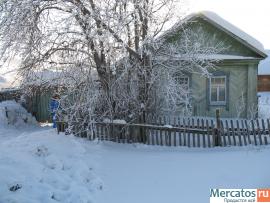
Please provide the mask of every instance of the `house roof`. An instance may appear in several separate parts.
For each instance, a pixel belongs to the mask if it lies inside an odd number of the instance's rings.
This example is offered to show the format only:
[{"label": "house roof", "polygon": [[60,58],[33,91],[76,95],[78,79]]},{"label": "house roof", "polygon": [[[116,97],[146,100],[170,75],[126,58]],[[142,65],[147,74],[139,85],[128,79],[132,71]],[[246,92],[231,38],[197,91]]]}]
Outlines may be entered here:
[{"label": "house roof", "polygon": [[249,35],[224,19],[217,15],[216,13],[208,11],[201,11],[199,12],[193,13],[189,15],[180,22],[174,25],[168,32],[172,32],[171,31],[176,29],[180,26],[197,18],[201,18],[205,20],[214,26],[228,34],[235,39],[249,48],[255,52],[263,58],[267,57],[267,54],[262,44],[257,40],[253,37]]}]

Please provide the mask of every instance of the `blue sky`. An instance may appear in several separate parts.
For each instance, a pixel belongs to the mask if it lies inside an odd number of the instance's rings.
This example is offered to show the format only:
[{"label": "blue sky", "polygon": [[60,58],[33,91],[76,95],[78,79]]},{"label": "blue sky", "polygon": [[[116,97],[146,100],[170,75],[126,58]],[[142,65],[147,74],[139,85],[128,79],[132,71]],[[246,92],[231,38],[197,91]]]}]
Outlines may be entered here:
[{"label": "blue sky", "polygon": [[266,49],[270,49],[270,0],[188,0],[189,12],[193,12],[202,10],[206,10],[213,11],[223,18],[241,29],[262,43]]}]

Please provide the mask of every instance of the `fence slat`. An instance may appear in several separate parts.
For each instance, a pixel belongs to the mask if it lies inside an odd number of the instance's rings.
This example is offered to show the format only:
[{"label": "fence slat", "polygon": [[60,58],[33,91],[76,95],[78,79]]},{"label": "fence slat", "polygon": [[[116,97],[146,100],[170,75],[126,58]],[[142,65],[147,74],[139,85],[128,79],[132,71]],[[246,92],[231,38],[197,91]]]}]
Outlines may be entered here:
[{"label": "fence slat", "polygon": [[159,131],[155,129],[154,132],[155,130],[155,143],[156,145],[160,145],[159,138]]},{"label": "fence slat", "polygon": [[226,129],[227,133],[228,144],[231,146],[232,144],[231,138],[231,134],[228,122],[228,120],[225,120]]},{"label": "fence slat", "polygon": [[[187,133],[188,138],[187,136],[188,140],[188,147],[191,147],[191,141],[190,132]],[[188,128],[190,128],[191,124],[191,122],[189,118],[188,120]]]},{"label": "fence slat", "polygon": [[245,147],[247,144],[247,129],[245,127],[244,122],[245,121],[241,120],[241,128],[244,142]]},{"label": "fence slat", "polygon": [[209,149],[211,146],[210,137],[211,135],[209,126],[209,122],[207,119],[206,121],[207,135],[208,145]]},{"label": "fence slat", "polygon": [[[197,147],[201,147],[200,142],[200,136],[201,136],[198,132],[197,137]],[[200,126],[200,121],[201,120],[197,119],[197,128],[201,127]]]},{"label": "fence slat", "polygon": [[253,136],[255,145],[257,145],[257,141],[255,129],[254,121],[252,119],[251,122],[252,132]]},{"label": "fence slat", "polygon": [[211,135],[212,139],[212,147],[215,147],[215,135],[216,137],[215,132],[215,127],[214,122],[215,121],[211,120],[211,133],[212,137]]},{"label": "fence slat", "polygon": [[257,126],[257,130],[259,139],[260,146],[261,145],[263,144],[262,139],[261,131],[260,128],[259,119],[256,119]]},{"label": "fence slat", "polygon": [[222,146],[226,146],[226,138],[224,128],[223,122],[221,119],[220,123],[221,127],[220,125],[221,128],[220,131],[222,139],[221,140],[223,141]]},{"label": "fence slat", "polygon": [[262,133],[263,137],[264,141],[263,139],[265,145],[267,145],[267,139],[266,135],[267,133],[266,132],[265,123],[263,119],[261,120],[262,126]]},{"label": "fence slat", "polygon": [[154,129],[151,128],[151,132],[150,130],[151,134],[151,145],[155,145],[155,134]]},{"label": "fence slat", "polygon": [[[178,131],[174,130],[174,146],[177,146],[177,141],[176,143],[177,139],[176,141],[177,137],[177,132]],[[176,125],[176,117],[174,117],[173,124],[175,127]]]},{"label": "fence slat", "polygon": [[150,139],[151,141],[150,135],[151,137],[151,133],[149,129],[150,128],[145,128],[146,141],[144,141],[148,144],[146,145],[150,145],[151,144]]},{"label": "fence slat", "polygon": [[[183,133],[182,135],[180,131],[178,133],[178,140],[179,138],[178,142],[179,146],[182,146],[182,137]],[[180,118],[178,118],[178,122],[176,123],[178,123],[178,127],[181,127],[181,122]]]},{"label": "fence slat", "polygon": [[237,127],[237,133],[239,141],[239,145],[242,146],[241,134],[240,129],[239,122],[237,119],[236,123]]},{"label": "fence slat", "polygon": [[[183,138],[184,138],[183,142],[184,142],[183,146],[187,146],[187,141],[186,137],[187,135],[185,130],[184,133],[182,134],[184,134]],[[186,123],[184,117],[183,120],[183,127],[186,128]]]},{"label": "fence slat", "polygon": [[168,146],[172,146],[172,130],[168,129]]},{"label": "fence slat", "polygon": [[270,136],[270,122],[268,118],[267,120],[268,132],[267,136],[268,135],[267,137],[269,138]]},{"label": "fence slat", "polygon": [[235,134],[235,130],[233,122],[233,120],[230,121],[231,124],[232,134],[234,145],[234,146],[238,146],[237,145]]},{"label": "fence slat", "polygon": [[[206,148],[206,136],[204,132],[203,135],[203,147]],[[203,129],[205,129],[204,122],[203,118],[202,120],[201,118],[202,128]]]},{"label": "fence slat", "polygon": [[[192,133],[192,136],[193,140],[192,138],[193,146],[194,147],[196,147],[196,141],[195,137],[196,139],[196,134],[194,133]],[[190,128],[194,129],[195,127],[195,123],[193,117],[192,120],[192,127]]]}]

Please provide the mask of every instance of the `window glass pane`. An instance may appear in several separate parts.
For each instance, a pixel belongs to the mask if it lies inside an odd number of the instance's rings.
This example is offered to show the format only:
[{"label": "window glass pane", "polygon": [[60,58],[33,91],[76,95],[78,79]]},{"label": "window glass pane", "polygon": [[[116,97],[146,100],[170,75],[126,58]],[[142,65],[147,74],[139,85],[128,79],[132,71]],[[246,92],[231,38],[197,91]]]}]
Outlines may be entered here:
[{"label": "window glass pane", "polygon": [[220,101],[224,101],[225,103],[225,87],[220,87],[219,90],[219,96],[218,100]]},{"label": "window glass pane", "polygon": [[210,90],[210,96],[211,102],[217,102],[216,104],[218,104],[218,102],[223,102],[221,103],[226,102],[226,77],[224,76],[219,76],[215,77],[211,77]]},{"label": "window glass pane", "polygon": [[211,78],[211,84],[214,85],[216,84],[216,78]]},{"label": "window glass pane", "polygon": [[217,88],[216,87],[212,87],[211,90],[211,101],[215,102],[216,100],[217,102]]},{"label": "window glass pane", "polygon": [[221,78],[216,78],[216,84],[221,84]]},{"label": "window glass pane", "polygon": [[211,84],[214,85],[224,85],[225,83],[225,78],[223,77],[215,77],[211,78]]},{"label": "window glass pane", "polygon": [[220,83],[221,85],[225,85],[225,78],[220,78]]}]

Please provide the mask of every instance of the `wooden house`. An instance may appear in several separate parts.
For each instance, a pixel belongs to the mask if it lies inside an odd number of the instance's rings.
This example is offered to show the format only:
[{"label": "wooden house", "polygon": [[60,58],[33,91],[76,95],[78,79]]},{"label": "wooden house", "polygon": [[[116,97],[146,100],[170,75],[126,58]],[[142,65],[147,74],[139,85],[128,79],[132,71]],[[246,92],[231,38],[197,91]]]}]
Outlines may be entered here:
[{"label": "wooden house", "polygon": [[[177,40],[177,36],[181,36],[181,26],[187,26],[195,32],[199,33],[205,37],[205,43],[217,44],[222,42],[225,49],[219,53],[205,56],[209,59],[218,59],[215,69],[210,70],[211,74],[210,78],[195,74],[192,73],[178,79],[189,88],[192,95],[191,103],[193,116],[214,116],[217,108],[221,109],[221,116],[229,118],[236,117],[246,118],[251,116],[250,112],[256,110],[258,102],[257,95],[257,84],[258,66],[259,62],[267,57],[267,55],[261,43],[241,30],[212,12],[200,12],[188,16],[184,21],[184,25],[180,23],[178,32],[174,26],[173,34],[170,34],[168,39],[173,38],[173,40],[167,40],[168,43],[174,43],[173,41]],[[242,102],[241,112],[239,114],[239,101]],[[179,112],[175,111],[166,113],[179,115]]]}]

